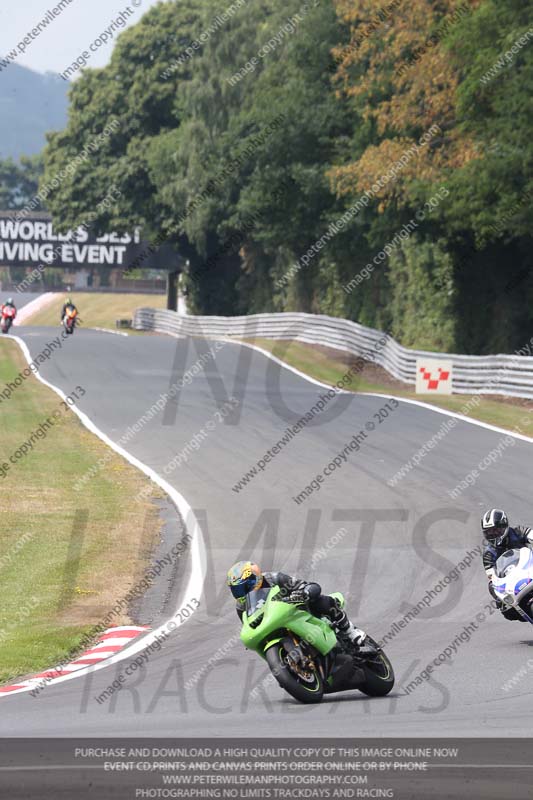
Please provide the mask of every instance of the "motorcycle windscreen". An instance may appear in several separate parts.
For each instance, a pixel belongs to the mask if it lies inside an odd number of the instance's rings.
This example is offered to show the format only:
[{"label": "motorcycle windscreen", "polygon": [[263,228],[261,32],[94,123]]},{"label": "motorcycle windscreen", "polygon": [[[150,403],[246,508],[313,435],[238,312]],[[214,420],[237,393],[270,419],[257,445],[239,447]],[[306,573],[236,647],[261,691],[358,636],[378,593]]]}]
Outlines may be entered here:
[{"label": "motorcycle windscreen", "polygon": [[517,566],[520,560],[520,549],[514,549],[504,552],[497,560],[495,566],[495,573],[499,578],[505,577],[507,569]]},{"label": "motorcycle windscreen", "polygon": [[250,592],[246,597],[246,615],[249,617],[265,605],[266,601],[271,590],[270,588],[263,588]]}]

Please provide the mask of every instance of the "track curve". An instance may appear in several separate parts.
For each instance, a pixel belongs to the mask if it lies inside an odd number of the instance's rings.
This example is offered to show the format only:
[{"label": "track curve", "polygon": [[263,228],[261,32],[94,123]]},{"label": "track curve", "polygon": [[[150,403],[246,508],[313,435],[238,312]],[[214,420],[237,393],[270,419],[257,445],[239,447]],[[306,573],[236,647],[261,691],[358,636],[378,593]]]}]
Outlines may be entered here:
[{"label": "track curve", "polygon": [[[277,735],[375,735],[380,736],[529,734],[530,687],[527,676],[506,692],[504,682],[524,667],[531,653],[533,630],[483,611],[489,599],[479,558],[440,594],[426,611],[395,634],[386,649],[397,671],[397,688],[389,698],[368,700],[357,693],[333,696],[317,707],[298,707],[266,678],[264,666],[235,641],[239,623],[223,582],[228,565],[251,552],[264,566],[317,578],[325,591],[348,591],[348,610],[353,619],[378,639],[480,543],[478,518],[485,505],[504,505],[516,520],[527,522],[532,444],[518,440],[455,502],[447,494],[502,439],[499,433],[459,421],[431,453],[394,488],[386,483],[442,424],[443,416],[428,409],[403,403],[381,424],[377,424],[356,452],[310,498],[298,505],[293,498],[387,402],[381,397],[358,395],[334,400],[315,425],[306,426],[240,493],[231,488],[284,433],[290,414],[297,420],[315,404],[321,389],[255,351],[232,343],[224,346],[182,390],[176,407],[169,406],[134,437],[127,449],[173,484],[195,509],[208,544],[207,582],[202,604],[187,625],[175,633],[111,701],[100,704],[94,699],[111,683],[119,666],[105,669],[86,680],[48,687],[39,697],[16,696],[2,700],[1,730],[10,736],[133,735]],[[81,381],[88,391],[79,407],[115,442],[178,379],[191,370],[212,343],[155,336],[121,337],[81,330],[43,368],[43,377],[66,392]],[[482,612],[487,616],[469,640],[460,645],[452,663],[444,663],[407,696],[402,689]],[[51,329],[19,328],[17,332],[35,355],[51,335]],[[219,422],[215,413],[233,394],[240,409]],[[179,452],[188,454],[185,462],[166,475],[165,470]]]}]

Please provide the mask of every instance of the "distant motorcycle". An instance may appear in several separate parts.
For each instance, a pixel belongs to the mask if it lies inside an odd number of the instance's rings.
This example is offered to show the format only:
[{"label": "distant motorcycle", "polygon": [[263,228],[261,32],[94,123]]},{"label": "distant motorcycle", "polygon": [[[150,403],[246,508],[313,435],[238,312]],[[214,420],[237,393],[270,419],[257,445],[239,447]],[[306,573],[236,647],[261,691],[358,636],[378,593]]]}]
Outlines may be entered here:
[{"label": "distant motorcycle", "polygon": [[495,596],[502,602],[501,609],[502,613],[514,609],[522,621],[533,624],[533,551],[527,547],[507,550],[498,558],[495,565],[492,586]]},{"label": "distant motorcycle", "polygon": [[12,307],[6,307],[3,312],[1,320],[1,329],[3,334],[7,334],[13,324],[14,319],[16,315],[16,310]]},{"label": "distant motorcycle", "polygon": [[[311,614],[305,604],[294,604],[287,601],[281,596],[279,586],[252,591],[246,597],[246,609],[242,619],[241,640],[246,647],[258,653],[267,663],[278,684],[293,697],[303,703],[319,703],[325,694],[350,690],[358,690],[369,696],[383,696],[389,693],[394,685],[394,673],[390,661],[374,640],[367,636],[361,649],[346,646],[338,639],[328,622]],[[336,598],[343,608],[345,602],[342,593],[333,593],[332,597]]]},{"label": "distant motorcycle", "polygon": [[77,310],[72,308],[67,308],[64,316],[63,323],[65,330],[67,334],[73,334],[76,324],[77,314]]}]

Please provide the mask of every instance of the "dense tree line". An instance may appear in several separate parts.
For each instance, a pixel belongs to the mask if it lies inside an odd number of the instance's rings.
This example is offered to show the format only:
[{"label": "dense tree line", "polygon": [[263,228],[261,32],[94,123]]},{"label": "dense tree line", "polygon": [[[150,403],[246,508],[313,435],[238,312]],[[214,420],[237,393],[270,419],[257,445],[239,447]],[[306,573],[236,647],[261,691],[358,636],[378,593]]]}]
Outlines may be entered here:
[{"label": "dense tree line", "polygon": [[473,352],[513,351],[529,338],[533,312],[532,242],[533,152],[533,26],[529,36],[532,3],[519,0],[361,0],[240,0],[223,9],[212,0],[173,0],[157,5],[119,38],[109,67],[86,70],[71,88],[68,128],[48,138],[43,182],[49,181],[115,118],[121,126],[91,158],[64,181],[46,202],[64,229],[82,221],[114,184],[122,191],[118,204],[101,215],[95,226],[125,230],[140,224],[148,238],[173,242],[189,261],[187,280],[192,310],[198,313],[235,315],[274,310],[299,310],[343,316],[389,331],[407,346]]}]

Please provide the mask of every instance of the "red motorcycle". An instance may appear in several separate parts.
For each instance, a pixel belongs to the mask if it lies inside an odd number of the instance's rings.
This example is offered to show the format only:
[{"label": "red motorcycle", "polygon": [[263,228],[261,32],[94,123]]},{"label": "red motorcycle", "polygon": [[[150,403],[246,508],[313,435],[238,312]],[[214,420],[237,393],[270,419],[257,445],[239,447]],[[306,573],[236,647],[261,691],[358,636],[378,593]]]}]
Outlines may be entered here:
[{"label": "red motorcycle", "polygon": [[8,306],[3,309],[2,313],[1,322],[1,329],[3,334],[9,333],[9,331],[12,325],[16,315],[16,308]]}]

